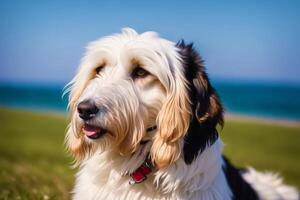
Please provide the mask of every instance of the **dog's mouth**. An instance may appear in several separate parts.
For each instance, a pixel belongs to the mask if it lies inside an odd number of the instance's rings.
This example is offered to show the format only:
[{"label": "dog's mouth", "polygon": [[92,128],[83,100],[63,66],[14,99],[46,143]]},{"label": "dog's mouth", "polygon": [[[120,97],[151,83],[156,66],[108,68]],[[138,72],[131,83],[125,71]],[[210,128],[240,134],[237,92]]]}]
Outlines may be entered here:
[{"label": "dog's mouth", "polygon": [[87,124],[86,123],[83,127],[83,132],[88,138],[93,139],[97,139],[104,135],[106,132],[106,130],[100,127]]}]

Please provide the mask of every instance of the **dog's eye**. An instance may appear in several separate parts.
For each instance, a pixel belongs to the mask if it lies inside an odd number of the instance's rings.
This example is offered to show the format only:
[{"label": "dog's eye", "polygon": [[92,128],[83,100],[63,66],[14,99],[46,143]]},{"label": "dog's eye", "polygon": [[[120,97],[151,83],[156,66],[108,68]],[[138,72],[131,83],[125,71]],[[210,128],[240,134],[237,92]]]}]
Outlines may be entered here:
[{"label": "dog's eye", "polygon": [[147,76],[148,74],[149,76],[149,72],[144,69],[140,67],[138,67],[134,69],[132,73],[132,77],[135,78],[143,78]]},{"label": "dog's eye", "polygon": [[99,73],[103,68],[103,66],[100,66],[95,69],[96,74],[100,74]]}]

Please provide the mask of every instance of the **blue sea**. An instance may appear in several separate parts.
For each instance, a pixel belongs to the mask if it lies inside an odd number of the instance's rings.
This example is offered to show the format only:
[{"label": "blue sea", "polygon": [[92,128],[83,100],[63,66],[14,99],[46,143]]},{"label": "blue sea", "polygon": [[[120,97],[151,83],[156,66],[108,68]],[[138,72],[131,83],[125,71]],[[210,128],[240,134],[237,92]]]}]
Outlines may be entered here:
[{"label": "blue sea", "polygon": [[[225,107],[227,113],[238,114],[257,117],[263,117],[275,119],[287,119],[300,121],[300,85],[287,85],[268,83],[251,83],[220,81],[213,83]],[[67,96],[62,98],[64,84],[34,84],[0,83],[0,106],[19,108],[42,111],[67,112]]]}]

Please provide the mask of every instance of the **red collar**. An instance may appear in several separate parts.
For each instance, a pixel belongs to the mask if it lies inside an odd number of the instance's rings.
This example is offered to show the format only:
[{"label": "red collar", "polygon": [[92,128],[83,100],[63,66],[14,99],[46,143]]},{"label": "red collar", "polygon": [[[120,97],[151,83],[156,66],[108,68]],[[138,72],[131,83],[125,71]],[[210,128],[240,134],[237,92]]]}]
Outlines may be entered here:
[{"label": "red collar", "polygon": [[148,155],[147,158],[144,162],[143,162],[141,166],[135,170],[131,175],[130,173],[131,178],[129,182],[130,185],[132,185],[140,183],[147,179],[147,175],[151,173],[153,167],[151,163],[151,160]]}]

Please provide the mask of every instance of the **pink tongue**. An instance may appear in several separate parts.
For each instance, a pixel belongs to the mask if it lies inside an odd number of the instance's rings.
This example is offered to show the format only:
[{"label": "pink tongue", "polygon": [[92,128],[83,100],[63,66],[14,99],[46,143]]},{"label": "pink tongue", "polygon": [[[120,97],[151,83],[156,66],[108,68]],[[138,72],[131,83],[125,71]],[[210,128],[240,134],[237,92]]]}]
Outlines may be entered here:
[{"label": "pink tongue", "polygon": [[92,136],[96,135],[100,132],[100,128],[98,127],[93,126],[85,125],[83,129],[83,133],[88,136]]}]

